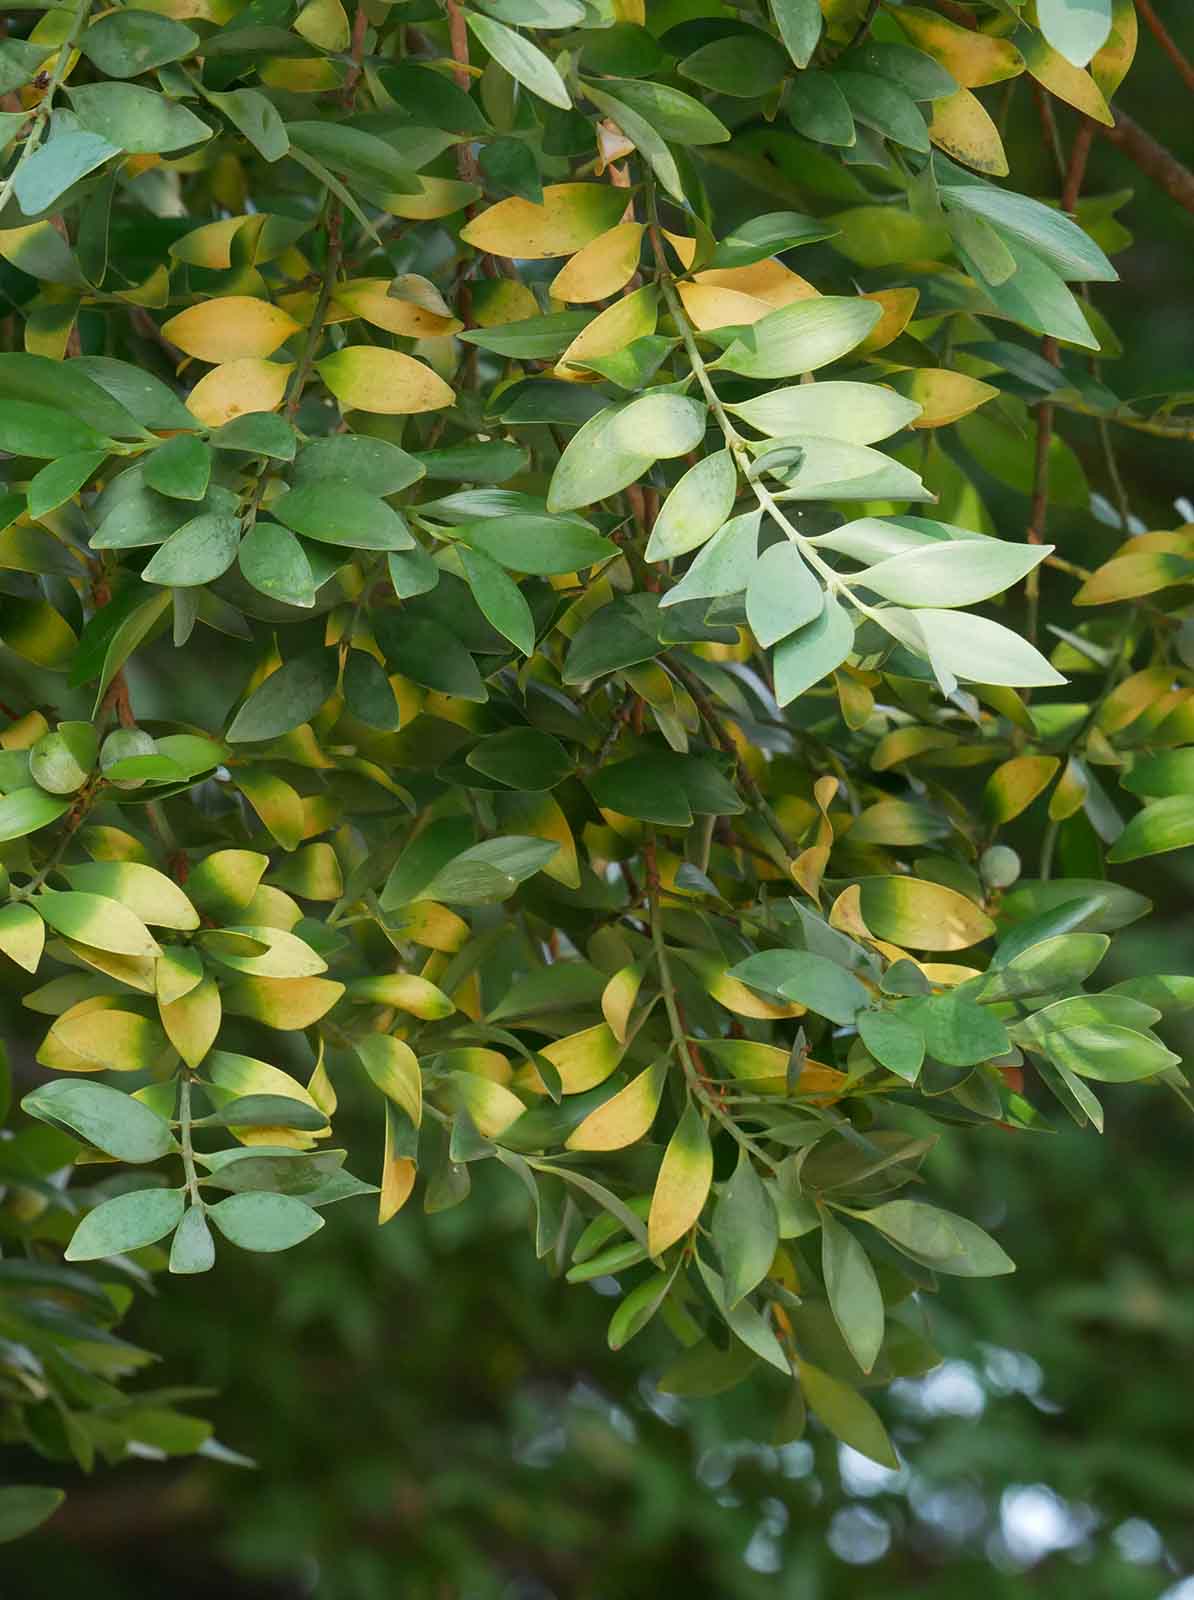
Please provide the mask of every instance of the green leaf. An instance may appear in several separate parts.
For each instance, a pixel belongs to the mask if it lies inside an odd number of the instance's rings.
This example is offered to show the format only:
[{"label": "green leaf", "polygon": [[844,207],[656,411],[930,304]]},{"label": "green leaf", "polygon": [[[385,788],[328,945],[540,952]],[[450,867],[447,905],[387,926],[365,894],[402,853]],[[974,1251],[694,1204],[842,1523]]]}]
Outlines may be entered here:
[{"label": "green leaf", "polygon": [[954,543],[938,542],[894,556],[856,574],[858,583],[901,606],[955,607],[968,605],[1002,593],[1020,581],[1053,551],[1050,545],[1018,545],[992,540],[969,540]]},{"label": "green leaf", "polygon": [[61,456],[40,470],[30,482],[28,492],[28,507],[30,516],[36,519],[46,516],[72,497],[91,480],[107,457],[106,451],[96,450]]},{"label": "green leaf", "polygon": [[766,647],[790,635],[819,617],[825,604],[826,596],[818,578],[814,575],[795,544],[785,540],[769,547],[759,558],[748,584],[745,601],[747,621],[759,644]]},{"label": "green leaf", "polygon": [[654,81],[621,77],[605,80],[602,85],[654,129],[665,140],[684,146],[698,146],[728,141],[731,137],[730,131],[713,112],[700,101],[671,85]]},{"label": "green leaf", "polygon": [[65,1251],[65,1259],[71,1261],[100,1259],[126,1253],[153,1243],[174,1229],[183,1215],[185,1190],[153,1188],[123,1194],[103,1202],[87,1215],[79,1225]]},{"label": "green leaf", "polygon": [[240,542],[237,552],[237,562],[242,575],[253,588],[273,599],[305,608],[313,607],[316,600],[316,588],[310,560],[302,544],[288,529],[277,523],[258,519]]},{"label": "green leaf", "polygon": [[564,573],[588,567],[618,554],[618,547],[611,541],[599,535],[579,519],[530,514],[524,515],[512,514],[482,521],[465,523],[454,530],[457,539],[511,570],[542,576]]},{"label": "green leaf", "polygon": [[1076,67],[1084,68],[1106,42],[1111,31],[1113,15],[1112,0],[1038,0],[1037,11],[1040,29],[1049,45]]},{"label": "green leaf", "polygon": [[384,610],[374,617],[374,631],[379,645],[392,669],[422,686],[480,704],[488,698],[488,692],[471,654],[447,628],[432,619]]},{"label": "green leaf", "polygon": [[84,422],[48,405],[6,397],[0,417],[0,448],[13,455],[47,459],[97,452],[107,453],[107,442],[102,435]]},{"label": "green leaf", "polygon": [[884,1067],[910,1083],[914,1083],[919,1075],[925,1052],[925,1041],[922,1033],[890,1011],[864,1011],[856,1018],[859,1034],[869,1053]]},{"label": "green leaf", "polygon": [[208,491],[212,464],[210,450],[196,435],[179,434],[165,442],[148,457],[145,468],[145,480],[149,487],[166,496],[188,500],[202,500]]},{"label": "green leaf", "polygon": [[853,648],[854,626],[849,612],[831,595],[826,595],[823,609],[816,618],[782,640],[775,648],[773,658],[775,694],[780,707],[789,704],[842,664]]},{"label": "green leaf", "polygon": [[277,738],[310,719],[316,714],[336,688],[338,673],[336,652],[319,648],[285,662],[251,694],[234,719],[226,735],[230,742],[239,743]]},{"label": "green leaf", "polygon": [[843,1026],[852,1025],[858,1012],[870,1003],[870,994],[859,979],[832,960],[809,951],[791,950],[772,950],[750,956],[731,969],[729,975],[768,993],[807,1005],[809,1009]]},{"label": "green leaf", "polygon": [[1108,853],[1108,861],[1115,863],[1126,862],[1188,846],[1194,842],[1194,794],[1175,794],[1152,802],[1131,819]]},{"label": "green leaf", "polygon": [[34,1485],[9,1485],[0,1488],[0,1543],[12,1542],[33,1531],[49,1519],[65,1500],[65,1491],[59,1488]]},{"label": "green leaf", "polygon": [[279,111],[265,95],[253,89],[238,89],[221,93],[205,91],[205,96],[249,142],[267,162],[278,161],[290,151],[290,138]]},{"label": "green leaf", "polygon": [[908,610],[893,606],[876,614],[886,628],[911,648],[927,657],[945,686],[958,678],[977,683],[1018,687],[1059,684],[1066,681],[1029,642],[1010,629],[983,617],[946,610]]},{"label": "green leaf", "polygon": [[901,86],[885,78],[860,71],[836,70],[833,79],[842,91],[856,121],[874,129],[883,136],[904,147],[926,153],[930,148],[927,125],[912,96]]},{"label": "green leaf", "polygon": [[762,1281],[769,1271],[779,1242],[775,1207],[746,1150],[740,1147],[738,1161],[734,1174],[725,1186],[714,1207],[711,1230],[721,1267],[726,1309],[732,1309]]},{"label": "green leaf", "polygon": [[929,999],[908,1001],[900,1009],[900,1016],[922,1029],[928,1054],[941,1062],[956,1066],[970,1066],[1006,1054],[1010,1048],[1010,1041],[1004,1027],[992,1011],[963,996],[944,994]]},{"label": "green leaf", "polygon": [[193,1205],[188,1208],[174,1233],[169,1260],[170,1273],[181,1275],[192,1275],[210,1270],[214,1264],[215,1256],[214,1242],[202,1207]]},{"label": "green leaf", "polygon": [[343,689],[346,710],[360,721],[383,731],[392,731],[398,728],[400,720],[398,705],[386,674],[373,655],[361,649],[351,649],[346,659],[343,676]]},{"label": "green leaf", "polygon": [[564,110],[571,110],[572,102],[563,79],[551,61],[538,47],[503,23],[489,17],[466,11],[465,16],[469,29],[484,48],[519,83],[543,100]]},{"label": "green leaf", "polygon": [[900,1461],[877,1413],[861,1395],[833,1376],[801,1358],[798,1364],[799,1379],[809,1407],[834,1436],[869,1459],[890,1470],[899,1470]]},{"label": "green leaf", "polygon": [[760,396],[726,407],[753,427],[772,437],[807,434],[867,445],[892,435],[916,419],[922,408],[891,390],[874,383],[823,381],[774,389]]},{"label": "green leaf", "polygon": [[133,1164],[152,1162],[164,1156],[175,1144],[167,1122],[149,1107],[121,1091],[100,1083],[60,1079],[44,1084],[24,1097],[21,1108],[34,1117],[71,1130],[86,1142],[118,1160]]},{"label": "green leaf", "polygon": [[181,23],[150,11],[129,9],[102,16],[87,28],[80,42],[81,51],[105,77],[120,79],[136,77],[155,68],[190,55],[198,49],[200,41],[196,33]]},{"label": "green leaf", "polygon": [[185,523],[163,543],[143,569],[143,581],[174,587],[190,587],[209,583],[226,571],[236,558],[240,537],[240,523],[233,517],[205,513]]},{"label": "green leaf", "polygon": [[770,36],[754,29],[745,29],[729,37],[711,40],[680,61],[678,69],[682,75],[717,93],[736,98],[753,99],[776,90],[784,80],[788,65],[784,52]]},{"label": "green leaf", "polygon": [[546,790],[556,787],[573,769],[573,763],[564,747],[553,736],[533,728],[511,728],[483,739],[470,751],[466,759],[469,766],[499,783],[521,790]]},{"label": "green leaf", "polygon": [[705,431],[705,407],[689,397],[663,393],[640,398],[602,412],[583,425],[568,444],[553,473],[547,499],[548,510],[558,512],[587,507],[637,481],[657,459],[689,453],[700,443]]},{"label": "green leaf", "polygon": [[652,595],[632,594],[614,600],[590,616],[577,631],[570,645],[562,673],[564,683],[582,683],[609,672],[653,659],[663,648],[658,636],[657,605]]},{"label": "green leaf", "polygon": [[809,70],[801,73],[792,86],[785,107],[789,119],[796,132],[817,143],[849,148],[857,143],[857,135],[854,119],[845,95],[828,72]]},{"label": "green leaf", "polygon": [[847,1346],[864,1372],[871,1372],[881,1348],[885,1329],[884,1304],[874,1269],[865,1251],[854,1235],[828,1212],[823,1210],[821,1216],[822,1240],[822,1269],[831,1310]]},{"label": "green leaf", "polygon": [[1014,1264],[998,1244],[980,1228],[967,1219],[919,1201],[896,1200],[856,1213],[860,1218],[879,1230],[901,1250],[937,1271],[955,1276],[976,1277],[1006,1274],[1015,1270]]},{"label": "green leaf", "polygon": [[268,412],[255,412],[234,418],[211,434],[210,442],[214,448],[224,450],[237,450],[252,454],[258,454],[282,461],[294,460],[297,443],[294,426],[283,418]]},{"label": "green leaf", "polygon": [[630,817],[667,826],[689,826],[695,814],[720,816],[740,814],[745,805],[733,786],[710,760],[671,753],[647,753],[605,766],[584,780],[596,804]]},{"label": "green leaf", "polygon": [[33,216],[50,209],[63,194],[76,183],[120,153],[119,147],[98,134],[80,129],[57,133],[37,149],[16,171],[12,188],[25,215]]},{"label": "green leaf", "polygon": [[504,900],[524,881],[539,871],[552,859],[559,847],[554,841],[512,836],[487,840],[464,851],[438,870],[423,892],[426,898],[458,904],[481,904]]},{"label": "green leaf", "polygon": [[792,60],[799,69],[807,68],[821,35],[822,15],[819,0],[770,0],[770,8],[784,43]]},{"label": "green leaf", "polygon": [[239,1096],[220,1107],[211,1117],[212,1122],[233,1128],[280,1127],[309,1132],[317,1132],[327,1127],[328,1119],[317,1107],[283,1095],[263,1093]]},{"label": "green leaf", "polygon": [[1063,212],[1008,189],[969,181],[956,186],[942,185],[940,195],[947,210],[967,212],[988,222],[1006,243],[1006,235],[1028,247],[1066,281],[1116,281],[1118,272],[1089,234]]},{"label": "green leaf", "polygon": [[414,541],[403,518],[379,497],[348,483],[320,478],[292,489],[271,504],[271,513],[294,532],[324,542],[363,550],[400,550],[412,548]]},{"label": "green leaf", "polygon": [[70,809],[72,798],[49,794],[36,787],[22,787],[0,798],[0,843],[21,838],[51,823]]},{"label": "green leaf", "polygon": [[480,551],[463,546],[460,550],[461,562],[474,597],[487,620],[525,656],[533,656],[535,645],[535,622],[530,607],[518,586],[498,564]]},{"label": "green leaf", "polygon": [[287,1194],[260,1191],[235,1194],[207,1209],[209,1218],[229,1242],[248,1250],[267,1253],[285,1250],[302,1242],[323,1227],[325,1220],[301,1200]]},{"label": "green leaf", "polygon": [[73,109],[83,127],[101,136],[117,148],[133,154],[167,153],[202,143],[212,137],[212,128],[182,105],[150,89],[123,83],[92,83],[67,89]]},{"label": "green leaf", "polygon": [[881,318],[882,308],[874,302],[858,298],[823,296],[795,302],[770,313],[749,327],[738,328],[727,350],[712,366],[757,379],[782,378],[816,370],[840,358],[858,345]]},{"label": "green leaf", "polygon": [[705,457],[685,472],[668,496],[654,524],[646,550],[647,560],[666,560],[689,552],[706,543],[723,525],[732,511],[737,490],[738,475],[733,456],[727,448]]},{"label": "green leaf", "polygon": [[343,123],[305,120],[287,123],[285,130],[293,148],[356,183],[377,186],[387,193],[421,193],[421,184],[409,169],[406,161],[387,140],[377,135]]}]

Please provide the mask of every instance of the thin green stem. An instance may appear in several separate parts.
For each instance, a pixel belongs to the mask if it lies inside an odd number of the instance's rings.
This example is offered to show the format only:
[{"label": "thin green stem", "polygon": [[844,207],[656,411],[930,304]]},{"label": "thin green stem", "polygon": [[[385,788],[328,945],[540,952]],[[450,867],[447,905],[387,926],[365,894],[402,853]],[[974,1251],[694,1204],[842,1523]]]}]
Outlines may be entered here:
[{"label": "thin green stem", "polygon": [[179,1126],[181,1153],[187,1189],[193,1206],[198,1207],[202,1205],[199,1189],[199,1179],[195,1161],[192,1137],[193,1124],[191,1102],[191,1082],[189,1073],[185,1068],[180,1077],[179,1110]]}]

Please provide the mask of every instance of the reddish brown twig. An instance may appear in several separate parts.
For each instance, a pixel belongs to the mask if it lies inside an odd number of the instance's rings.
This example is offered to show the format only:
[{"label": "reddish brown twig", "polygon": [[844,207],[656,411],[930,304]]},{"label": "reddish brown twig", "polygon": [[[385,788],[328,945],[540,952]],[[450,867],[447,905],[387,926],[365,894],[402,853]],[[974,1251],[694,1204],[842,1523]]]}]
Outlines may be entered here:
[{"label": "reddish brown twig", "polygon": [[1115,127],[1099,126],[1103,136],[1123,151],[1159,187],[1186,210],[1194,214],[1194,173],[1175,157],[1169,150],[1124,112],[1116,113]]},{"label": "reddish brown twig", "polygon": [[1136,10],[1151,32],[1162,50],[1167,55],[1189,89],[1194,91],[1194,66],[1184,54],[1157,15],[1150,0],[1136,0]]}]

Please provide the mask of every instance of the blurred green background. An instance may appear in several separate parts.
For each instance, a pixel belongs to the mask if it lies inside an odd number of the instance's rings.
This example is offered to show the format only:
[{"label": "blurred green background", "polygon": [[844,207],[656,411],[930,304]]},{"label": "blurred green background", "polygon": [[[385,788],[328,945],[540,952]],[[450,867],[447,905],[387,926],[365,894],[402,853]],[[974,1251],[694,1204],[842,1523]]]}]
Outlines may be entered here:
[{"label": "blurred green background", "polygon": [[[925,1173],[938,1198],[993,1228],[1020,1268],[1012,1279],[953,1281],[929,1314],[947,1363],[924,1381],[898,1383],[879,1400],[907,1465],[892,1475],[818,1434],[775,1450],[769,1391],[751,1388],[712,1400],[683,1403],[658,1394],[652,1381],[671,1349],[653,1327],[616,1357],[605,1348],[602,1284],[567,1289],[533,1260],[521,1188],[484,1165],[470,1204],[428,1219],[412,1208],[378,1231],[369,1202],[347,1203],[303,1250],[279,1258],[224,1255],[215,1280],[174,1280],[140,1301],[126,1332],[165,1356],[154,1381],[208,1385],[219,1439],[258,1462],[253,1470],[204,1461],[132,1462],[77,1482],[51,1533],[5,1548],[0,1593],[25,1600],[224,1597],[236,1600],[562,1600],[683,1593],[697,1600],[890,1600],[994,1600],[1032,1589],[1057,1600],[1194,1600],[1194,1448],[1189,1376],[1194,1357],[1194,1125],[1163,1090],[1135,1087],[1108,1094],[1108,1132],[1013,1138],[995,1132],[939,1147]],[[1194,219],[1157,193],[1118,151],[1097,140],[1086,192],[1136,191],[1120,215],[1136,239],[1117,259],[1124,282],[1096,291],[1127,349],[1106,378],[1121,396],[1194,388]],[[1193,864],[1188,851],[1130,880],[1158,902],[1155,919],[1120,936],[1108,982],[1135,972],[1194,971]],[[1175,498],[1194,495],[1194,447],[1119,434],[1117,440],[1133,510],[1149,528],[1176,526]],[[1179,79],[1142,28],[1140,55],[1118,102],[1183,159],[1194,164],[1194,118]],[[1021,187],[1046,196],[1058,191],[1030,92],[1022,81],[1009,108],[1009,155]],[[1051,520],[1065,555],[1094,566],[1117,535],[1084,513]],[[1027,503],[974,471],[1005,538],[1020,535]],[[1060,425],[1099,491],[1109,487],[1096,434],[1068,417]],[[1194,16],[1185,0],[1156,1],[1180,43],[1194,53]],[[362,1115],[348,1142],[367,1154],[379,1131]],[[30,1474],[30,1463],[0,1449],[0,1476]]]}]

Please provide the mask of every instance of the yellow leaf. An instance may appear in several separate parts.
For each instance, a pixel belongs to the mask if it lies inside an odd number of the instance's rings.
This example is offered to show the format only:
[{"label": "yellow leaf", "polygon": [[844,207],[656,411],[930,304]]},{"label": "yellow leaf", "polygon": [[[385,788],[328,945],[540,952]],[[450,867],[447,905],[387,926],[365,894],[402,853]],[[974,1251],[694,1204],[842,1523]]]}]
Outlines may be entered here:
[{"label": "yellow leaf", "polygon": [[339,0],[309,0],[292,24],[294,31],[313,44],[330,53],[345,52],[350,46],[350,28],[347,16]]},{"label": "yellow leaf", "polygon": [[461,210],[479,198],[481,191],[478,185],[453,179],[417,174],[415,179],[422,185],[419,193],[387,193],[379,197],[378,204],[389,214],[413,220],[430,220],[444,217]]},{"label": "yellow leaf", "polygon": [[738,290],[707,284],[692,282],[678,284],[678,291],[685,309],[696,328],[700,331],[728,326],[753,324],[776,308],[761,298],[745,294]]},{"label": "yellow leaf", "polygon": [[313,56],[308,58],[268,58],[258,68],[259,79],[265,87],[300,94],[316,94],[338,90],[343,80],[343,68],[324,57]]},{"label": "yellow leaf", "polygon": [[881,319],[857,348],[856,354],[869,354],[890,344],[903,333],[914,313],[919,299],[919,290],[911,287],[899,287],[891,289],[870,292],[861,296],[879,303],[882,309]]},{"label": "yellow leaf", "polygon": [[1041,35],[1023,27],[1016,35],[1016,41],[1023,52],[1029,73],[1033,78],[1053,95],[1105,126],[1114,126],[1114,119],[1105,99],[1090,73],[1075,66],[1047,44]]},{"label": "yellow leaf", "polygon": [[648,1248],[652,1257],[656,1257],[687,1233],[695,1224],[704,1206],[712,1182],[713,1162],[712,1149],[705,1122],[694,1104],[690,1102],[680,1119],[666,1149],[653,1195],[648,1221]]},{"label": "yellow leaf", "polygon": [[[72,1070],[89,1071],[134,1071],[147,1070],[161,1063],[167,1054],[173,1059],[161,1028],[152,1020],[133,1013],[114,1009],[92,1009],[86,1001],[82,1007],[73,1007],[54,1023],[45,1043],[53,1042],[79,1062]],[[41,1064],[62,1067],[63,1061],[47,1061],[40,1050],[37,1057]]]},{"label": "yellow leaf", "polygon": [[223,994],[225,1009],[230,1013],[245,1016],[277,1030],[291,1031],[308,1027],[321,1018],[334,1006],[345,991],[342,983],[317,976],[290,978],[274,978],[254,976],[242,978],[228,985]]},{"label": "yellow leaf", "polygon": [[975,170],[997,176],[1006,176],[1010,169],[997,127],[980,101],[966,88],[960,88],[954,95],[932,102],[932,120],[928,129],[930,140],[947,154]]},{"label": "yellow leaf", "polygon": [[998,389],[975,378],[949,369],[919,368],[912,371],[894,375],[890,380],[893,388],[922,407],[922,414],[907,425],[913,429],[928,429],[949,425],[999,395]]},{"label": "yellow leaf", "polygon": [[416,339],[456,333],[463,325],[456,318],[442,316],[421,305],[388,295],[389,280],[384,278],[354,280],[337,285],[334,302],[357,317],[397,335]]},{"label": "yellow leaf", "polygon": [[467,941],[471,931],[467,923],[455,913],[433,901],[416,901],[388,913],[385,928],[387,935],[445,953],[456,953]]},{"label": "yellow leaf", "polygon": [[404,1010],[425,1020],[438,1020],[452,1014],[455,1009],[450,998],[434,984],[419,975],[410,973],[396,973],[355,980],[349,986],[349,998],[359,1004],[378,1004]]},{"label": "yellow leaf", "polygon": [[299,329],[299,324],[283,310],[267,301],[248,296],[234,295],[208,301],[188,308],[165,323],[162,334],[184,352],[206,362],[217,364],[249,358],[264,358],[270,356]]},{"label": "yellow leaf", "polygon": [[992,774],[984,790],[983,807],[986,815],[993,823],[1003,823],[1021,814],[1046,788],[1060,765],[1058,758],[1044,755],[1023,755],[1004,762]]},{"label": "yellow leaf", "polygon": [[546,1045],[540,1052],[557,1068],[565,1094],[579,1093],[595,1087],[607,1079],[617,1067],[625,1050],[608,1025],[604,1022]]},{"label": "yellow leaf", "polygon": [[473,316],[477,326],[482,328],[502,325],[540,315],[540,308],[529,286],[505,277],[494,279],[484,279],[473,286]]},{"label": "yellow leaf", "polygon": [[645,970],[644,964],[625,966],[611,978],[604,988],[601,1001],[602,1011],[607,1024],[617,1040],[625,1046],[627,1039],[629,1018],[640,988]]},{"label": "yellow leaf", "polygon": [[568,1149],[593,1151],[621,1149],[646,1136],[657,1113],[666,1077],[666,1061],[659,1061],[649,1067],[582,1121],[565,1142]]},{"label": "yellow leaf", "polygon": [[169,246],[169,255],[179,261],[213,270],[226,270],[232,266],[232,244],[238,232],[249,219],[245,216],[235,216],[202,225],[184,235]]},{"label": "yellow leaf", "polygon": [[669,232],[664,229],[664,237],[672,247],[685,270],[690,269],[696,255],[696,242],[694,238]]},{"label": "yellow leaf", "polygon": [[574,364],[617,353],[636,339],[653,333],[656,325],[657,290],[652,286],[646,286],[619,300],[596,316],[569,345],[559,359],[560,368],[565,369]]},{"label": "yellow leaf", "polygon": [[449,1074],[442,1084],[437,1086],[436,1093],[447,1111],[467,1111],[483,1138],[497,1138],[524,1113],[524,1104],[513,1091],[488,1079],[467,1072]]},{"label": "yellow leaf", "polygon": [[347,346],[316,364],[317,370],[342,407],[380,414],[411,414],[440,409],[455,403],[455,393],[431,368],[405,354],[372,346]]},{"label": "yellow leaf", "polygon": [[547,791],[523,791],[506,794],[495,794],[493,800],[504,831],[509,834],[535,837],[555,842],[559,847],[555,855],[542,869],[545,875],[570,889],[579,889],[581,881],[579,858],[571,827],[565,814],[553,795]]},{"label": "yellow leaf", "polygon": [[774,1020],[803,1016],[807,1008],[798,1002],[773,1002],[757,994],[741,981],[728,975],[728,963],[719,958],[690,950],[678,952],[687,965],[691,967],[706,990],[715,1001],[736,1015],[756,1020]]},{"label": "yellow leaf", "polygon": [[[701,1052],[737,1080],[749,1083],[754,1091],[770,1094],[788,1094],[789,1049],[746,1040],[713,1039],[700,1041]],[[805,1059],[797,1078],[795,1092],[797,1096],[812,1095],[822,1096],[839,1094],[849,1081],[842,1071]]]},{"label": "yellow leaf", "polygon": [[617,223],[627,203],[625,194],[605,183],[567,183],[545,186],[541,205],[513,196],[490,207],[462,228],[460,238],[475,248],[488,253],[526,259],[540,259],[573,254]]},{"label": "yellow leaf", "polygon": [[619,292],[629,281],[638,268],[643,226],[636,222],[625,222],[614,227],[582,248],[557,275],[550,288],[552,299],[568,303],[581,303],[601,300]]},{"label": "yellow leaf", "polygon": [[1131,65],[1137,48],[1138,28],[1137,14],[1132,0],[1113,0],[1112,29],[1107,41],[1090,63],[1090,73],[1104,100],[1109,102],[1120,85]]},{"label": "yellow leaf", "polygon": [[378,1221],[380,1226],[392,1218],[405,1204],[413,1189],[417,1169],[414,1160],[396,1153],[395,1131],[397,1120],[387,1106],[385,1122],[385,1138],[379,1200]]},{"label": "yellow leaf", "polygon": [[215,368],[196,385],[186,400],[187,409],[204,425],[215,428],[242,414],[273,411],[281,404],[293,365],[260,359],[232,360]]},{"label": "yellow leaf", "polygon": [[949,952],[968,948],[994,933],[994,923],[978,905],[956,890],[931,881],[893,875],[865,878],[859,886],[861,914],[874,937],[906,947]]},{"label": "yellow leaf", "polygon": [[222,1005],[220,991],[213,979],[205,978],[200,984],[172,1002],[164,1005],[159,999],[159,1012],[167,1037],[189,1068],[195,1069],[205,1057],[216,1039],[222,1019]]},{"label": "yellow leaf", "polygon": [[1011,41],[968,29],[922,7],[902,6],[891,13],[913,44],[944,66],[962,88],[979,87],[1015,77],[1024,70],[1024,61],[1019,50]]},{"label": "yellow leaf", "polygon": [[747,266],[700,271],[695,276],[695,283],[733,290],[763,301],[774,309],[801,300],[818,297],[819,292],[812,284],[773,257]]},{"label": "yellow leaf", "polygon": [[396,1037],[380,1034],[371,1034],[356,1042],[356,1051],[374,1085],[391,1101],[402,1109],[416,1128],[420,1126],[422,1118],[422,1078],[418,1060],[410,1046]]}]

